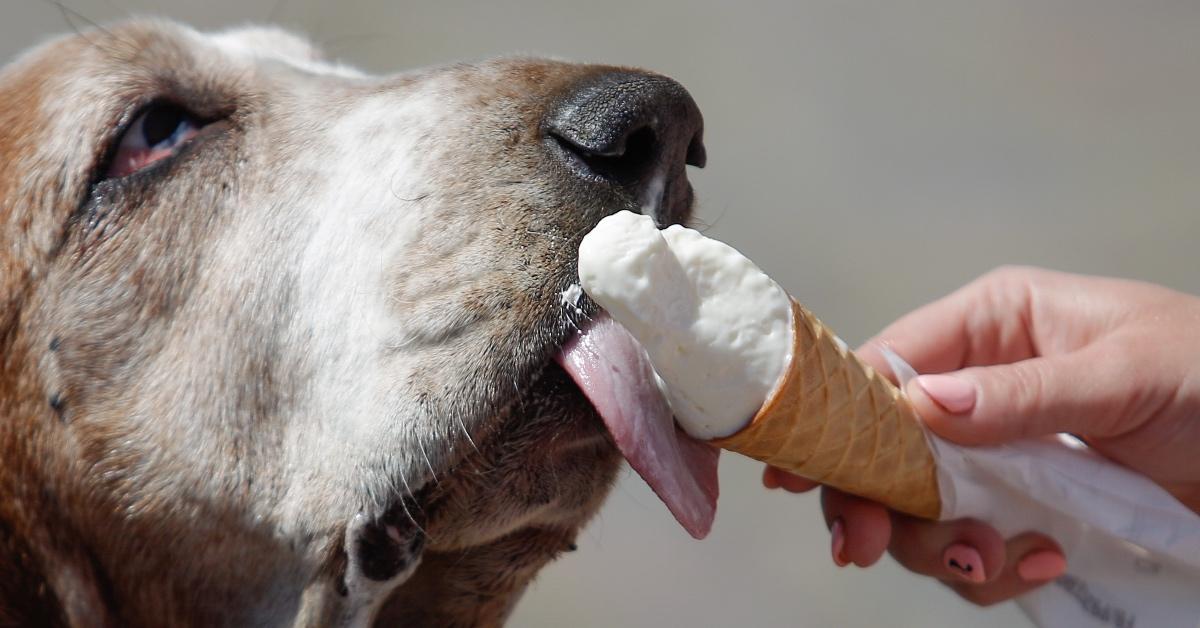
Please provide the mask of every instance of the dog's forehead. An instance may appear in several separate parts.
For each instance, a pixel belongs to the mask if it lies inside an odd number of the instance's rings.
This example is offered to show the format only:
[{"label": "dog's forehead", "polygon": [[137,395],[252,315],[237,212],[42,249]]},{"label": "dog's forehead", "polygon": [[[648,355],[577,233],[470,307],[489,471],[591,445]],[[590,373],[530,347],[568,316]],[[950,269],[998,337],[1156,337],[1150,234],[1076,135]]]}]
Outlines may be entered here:
[{"label": "dog's forehead", "polygon": [[275,26],[247,25],[209,33],[201,32],[182,24],[161,20],[145,20],[125,23],[113,29],[101,31],[100,36],[105,37],[120,56],[152,51],[153,55],[137,54],[137,61],[153,63],[156,59],[172,60],[175,53],[188,56],[196,63],[216,62],[221,65],[244,66],[248,64],[282,64],[310,74],[361,78],[366,74],[350,66],[328,60],[320,49],[305,37]]}]

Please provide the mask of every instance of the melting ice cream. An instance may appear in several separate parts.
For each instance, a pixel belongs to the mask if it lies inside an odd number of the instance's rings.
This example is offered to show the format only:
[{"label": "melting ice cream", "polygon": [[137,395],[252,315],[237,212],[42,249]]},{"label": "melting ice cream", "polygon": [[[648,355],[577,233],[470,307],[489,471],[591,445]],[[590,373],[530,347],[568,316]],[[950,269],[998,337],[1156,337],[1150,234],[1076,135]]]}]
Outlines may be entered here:
[{"label": "melting ice cream", "polygon": [[775,282],[732,247],[678,225],[659,230],[650,217],[625,211],[605,218],[582,242],[579,253],[579,274],[583,289],[612,317],[600,316],[565,348],[560,361],[595,405],[632,467],[645,479],[689,532],[699,538],[708,533],[715,510],[717,450],[703,441],[733,434],[748,423],[777,385],[791,358],[791,307],[789,297]]}]

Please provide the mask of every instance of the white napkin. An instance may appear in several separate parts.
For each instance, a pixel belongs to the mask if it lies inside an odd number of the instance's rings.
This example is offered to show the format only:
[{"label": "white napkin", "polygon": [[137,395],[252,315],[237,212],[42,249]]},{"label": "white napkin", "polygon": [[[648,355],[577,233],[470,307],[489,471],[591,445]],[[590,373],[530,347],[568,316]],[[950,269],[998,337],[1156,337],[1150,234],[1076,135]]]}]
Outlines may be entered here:
[{"label": "white napkin", "polygon": [[[961,447],[927,432],[938,466],[943,519],[975,518],[986,522],[1007,538],[1025,531],[1037,531],[1056,539],[1065,553],[1069,569],[1064,576],[1016,600],[1035,624],[1047,628],[1200,628],[1200,518],[1152,481],[1096,454],[1070,436],[1021,442],[995,447]],[[885,348],[882,352],[902,385],[918,374],[895,353]]]}]

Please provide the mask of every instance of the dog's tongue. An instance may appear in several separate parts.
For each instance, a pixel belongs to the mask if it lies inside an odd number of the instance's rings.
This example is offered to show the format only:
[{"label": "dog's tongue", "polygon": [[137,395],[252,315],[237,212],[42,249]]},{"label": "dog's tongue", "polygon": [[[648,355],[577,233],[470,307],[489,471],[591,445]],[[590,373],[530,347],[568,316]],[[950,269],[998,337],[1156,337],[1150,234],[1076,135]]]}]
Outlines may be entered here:
[{"label": "dog's tongue", "polygon": [[558,360],[596,408],[625,458],[661,499],[679,522],[694,537],[700,539],[707,535],[714,519],[718,492],[717,468],[719,449],[692,438],[677,428],[668,403],[656,384],[653,368],[641,345],[621,325],[602,313],[565,346]]}]

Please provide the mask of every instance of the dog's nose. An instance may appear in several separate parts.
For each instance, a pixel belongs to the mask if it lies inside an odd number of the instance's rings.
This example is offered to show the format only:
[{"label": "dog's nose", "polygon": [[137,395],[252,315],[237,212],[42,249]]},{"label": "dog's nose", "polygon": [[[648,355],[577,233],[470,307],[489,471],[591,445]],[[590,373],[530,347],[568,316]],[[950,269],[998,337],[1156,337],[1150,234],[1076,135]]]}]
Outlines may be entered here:
[{"label": "dog's nose", "polygon": [[685,173],[687,165],[704,166],[706,158],[702,137],[703,121],[696,103],[679,83],[662,76],[628,71],[613,71],[591,76],[571,86],[551,109],[544,123],[545,136],[558,147],[561,156],[576,175],[623,188],[648,212],[653,212],[661,225],[682,221],[691,210],[692,192]]}]

